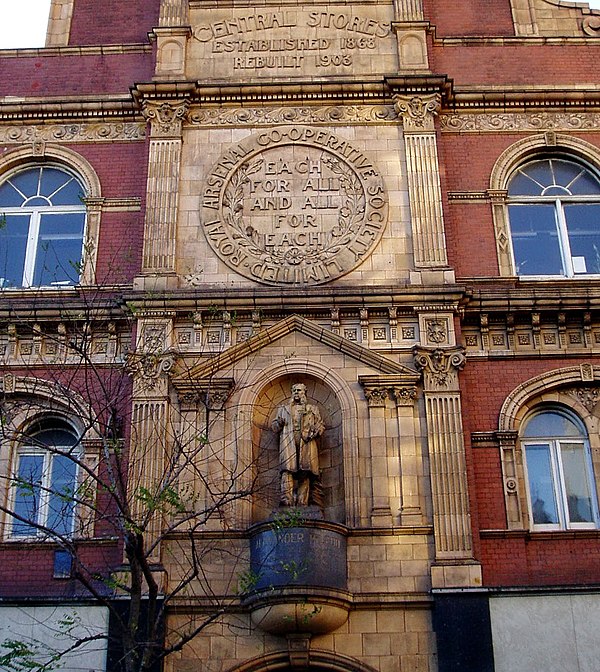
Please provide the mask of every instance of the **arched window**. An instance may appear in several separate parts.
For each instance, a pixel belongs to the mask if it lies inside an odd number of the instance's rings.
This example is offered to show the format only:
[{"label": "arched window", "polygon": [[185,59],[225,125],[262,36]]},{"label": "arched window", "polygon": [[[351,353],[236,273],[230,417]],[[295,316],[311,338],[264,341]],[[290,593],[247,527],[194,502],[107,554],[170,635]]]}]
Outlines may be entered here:
[{"label": "arched window", "polygon": [[80,275],[86,214],[83,185],[78,178],[63,168],[48,165],[27,168],[11,174],[0,185],[0,288],[54,286],[67,286],[77,283]]},{"label": "arched window", "polygon": [[596,527],[598,520],[598,509],[587,433],[581,421],[575,415],[560,407],[550,407],[536,412],[527,419],[521,435],[521,443],[525,457],[531,520],[534,529],[571,529]]},{"label": "arched window", "polygon": [[587,274],[600,274],[600,179],[590,168],[572,158],[552,157],[532,161],[518,168],[512,176],[508,184],[508,204],[510,233],[516,274],[522,276],[560,276],[569,278]]},{"label": "arched window", "polygon": [[18,447],[13,475],[13,495],[12,509],[14,513],[12,527],[12,536],[20,538],[45,537],[53,533],[63,536],[71,536],[74,526],[75,501],[80,453],[79,437],[71,425],[61,418],[46,418],[37,422],[27,430],[22,444]]}]

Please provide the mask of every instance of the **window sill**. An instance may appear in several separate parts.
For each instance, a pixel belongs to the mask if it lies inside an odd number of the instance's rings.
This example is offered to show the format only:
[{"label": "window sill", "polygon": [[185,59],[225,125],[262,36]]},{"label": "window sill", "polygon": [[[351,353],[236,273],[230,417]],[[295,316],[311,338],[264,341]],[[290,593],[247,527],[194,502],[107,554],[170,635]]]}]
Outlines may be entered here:
[{"label": "window sill", "polygon": [[591,539],[600,540],[600,529],[593,529],[540,531],[536,531],[521,529],[512,530],[496,529],[486,529],[479,532],[481,539],[510,539],[521,538],[530,541],[558,540],[563,541],[573,539]]}]

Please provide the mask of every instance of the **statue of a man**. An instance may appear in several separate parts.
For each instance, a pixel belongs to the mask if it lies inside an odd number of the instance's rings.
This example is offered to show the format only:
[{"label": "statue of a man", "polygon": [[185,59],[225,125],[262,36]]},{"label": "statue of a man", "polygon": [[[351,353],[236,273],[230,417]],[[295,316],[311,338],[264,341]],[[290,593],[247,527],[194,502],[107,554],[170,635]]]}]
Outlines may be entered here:
[{"label": "statue of a man", "polygon": [[317,407],[307,402],[305,384],[296,383],[291,386],[291,403],[279,407],[276,417],[272,424],[273,431],[280,434],[280,444],[279,448],[281,483],[281,495],[280,502],[282,506],[306,506],[317,503],[314,498],[315,486],[320,477],[317,440],[323,432],[325,428]]}]

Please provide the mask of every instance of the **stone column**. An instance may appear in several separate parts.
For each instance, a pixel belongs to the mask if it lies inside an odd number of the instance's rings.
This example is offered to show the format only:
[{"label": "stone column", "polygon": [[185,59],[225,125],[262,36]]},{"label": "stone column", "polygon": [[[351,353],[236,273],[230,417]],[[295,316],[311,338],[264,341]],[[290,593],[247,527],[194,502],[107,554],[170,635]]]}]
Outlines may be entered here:
[{"label": "stone column", "polygon": [[437,146],[434,118],[438,113],[442,98],[438,93],[427,95],[394,95],[396,110],[403,123],[407,167],[415,266],[417,270],[447,268],[447,258]]},{"label": "stone column", "polygon": [[462,348],[432,349],[418,347],[414,349],[416,367],[423,371],[428,442],[429,447],[434,524],[436,560],[456,560],[472,558],[472,533],[469,509],[467,476],[461,412],[461,403],[458,382],[458,371],[466,364]]},{"label": "stone column", "polygon": [[371,523],[373,527],[390,527],[393,523],[392,512],[390,504],[390,477],[387,458],[388,444],[386,413],[386,407],[388,399],[388,391],[386,385],[373,381],[366,381],[361,379],[369,411],[369,427],[370,463],[371,471],[370,476],[372,492]]},{"label": "stone column", "polygon": [[[145,321],[141,320],[139,325],[137,350],[130,358],[129,365],[134,377],[132,413],[131,453],[128,480],[130,508],[137,525],[146,525],[146,550],[159,540],[163,523],[160,513],[152,513],[148,500],[160,493],[168,467],[172,438],[168,433],[171,426],[169,391],[169,375],[175,360],[173,352],[168,347],[172,327],[170,319]],[[158,544],[150,556],[158,562],[160,549]]]},{"label": "stone column", "polygon": [[143,104],[143,111],[146,118],[150,123],[150,141],[147,188],[147,200],[143,254],[143,273],[156,275],[175,274],[175,265],[176,230],[178,210],[178,199],[182,142],[182,124],[189,106],[189,100],[179,100],[159,102],[146,100]]},{"label": "stone column", "polygon": [[420,433],[418,425],[418,414],[415,416],[415,406],[417,399],[417,389],[415,385],[395,385],[390,391],[392,398],[396,403],[396,410],[399,441],[400,475],[401,482],[400,489],[400,521],[402,525],[419,525],[423,523],[423,513],[421,503],[421,492],[420,481],[423,476],[423,465],[420,447]]}]

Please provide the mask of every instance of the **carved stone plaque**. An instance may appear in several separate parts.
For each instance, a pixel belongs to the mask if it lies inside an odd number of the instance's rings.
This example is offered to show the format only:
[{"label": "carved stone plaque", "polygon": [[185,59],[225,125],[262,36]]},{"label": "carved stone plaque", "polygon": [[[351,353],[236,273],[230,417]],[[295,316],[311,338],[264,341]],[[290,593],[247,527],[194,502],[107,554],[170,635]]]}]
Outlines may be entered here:
[{"label": "carved stone plaque", "polygon": [[230,267],[249,279],[272,285],[301,284],[313,285],[330,281],[350,271],[367,258],[381,237],[387,220],[387,201],[381,176],[369,158],[349,144],[326,130],[295,126],[288,126],[266,130],[229,149],[214,167],[207,179],[203,197],[203,229],[209,243],[217,255]]}]

